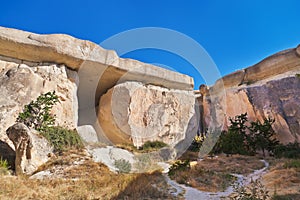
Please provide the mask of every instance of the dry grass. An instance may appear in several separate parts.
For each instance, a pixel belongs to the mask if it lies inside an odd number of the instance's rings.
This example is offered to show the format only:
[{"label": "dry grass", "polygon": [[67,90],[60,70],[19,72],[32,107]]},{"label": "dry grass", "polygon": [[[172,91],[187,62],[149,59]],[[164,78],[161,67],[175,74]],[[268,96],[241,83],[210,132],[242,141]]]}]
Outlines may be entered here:
[{"label": "dry grass", "polygon": [[[264,164],[257,157],[253,157],[237,155],[233,155],[229,157],[222,155],[217,156],[219,157],[210,158],[208,157],[203,160],[198,162],[195,166],[190,169],[185,170],[181,171],[177,171],[172,177],[179,183],[186,184],[193,187],[203,191],[213,192],[222,191],[228,187],[233,184],[236,179],[230,174],[240,174],[247,175],[251,173],[255,170],[263,168]],[[194,158],[196,152],[188,152],[181,158],[187,159],[189,155]]]},{"label": "dry grass", "polygon": [[[271,165],[270,169],[267,174],[266,173],[263,177],[263,182],[267,188],[270,192],[270,194],[274,194],[275,193],[281,196],[282,195],[293,195],[297,197],[294,199],[300,199],[300,168],[298,167],[289,167],[289,163],[293,160],[287,159],[272,159],[269,161]],[[300,162],[299,160],[298,158],[298,162]]]},{"label": "dry grass", "polygon": [[0,186],[0,199],[46,199],[44,200],[51,199],[102,199],[149,199],[172,199],[168,192],[168,187],[163,177],[160,173],[144,174],[117,174],[109,171],[107,167],[102,164],[93,162],[88,156],[81,152],[77,154],[74,152],[70,152],[54,158],[38,170],[42,171],[47,170],[52,172],[52,176],[40,180],[36,179],[31,179],[27,177],[3,176],[1,177]]}]

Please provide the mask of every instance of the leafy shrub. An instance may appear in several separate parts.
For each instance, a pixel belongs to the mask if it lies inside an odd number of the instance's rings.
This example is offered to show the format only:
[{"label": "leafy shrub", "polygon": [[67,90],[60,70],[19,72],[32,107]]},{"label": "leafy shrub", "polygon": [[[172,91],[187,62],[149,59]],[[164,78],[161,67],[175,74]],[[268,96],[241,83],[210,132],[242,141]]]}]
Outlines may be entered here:
[{"label": "leafy shrub", "polygon": [[268,118],[270,119],[264,119],[264,122],[262,123],[258,121],[254,122],[251,122],[251,126],[249,127],[248,128],[250,132],[248,137],[248,141],[253,152],[257,151],[258,150],[262,150],[263,154],[264,157],[265,155],[265,151],[268,150],[268,151],[273,153],[276,147],[279,143],[279,141],[274,137],[275,133],[273,129],[272,128],[272,124],[276,121],[273,119]]},{"label": "leafy shrub", "polygon": [[117,168],[120,173],[129,173],[131,170],[131,164],[129,163],[130,162],[124,159],[118,159],[120,160],[116,160],[114,163],[115,167]]},{"label": "leafy shrub", "polygon": [[240,154],[244,155],[253,154],[250,150],[249,144],[247,140],[247,136],[246,132],[247,128],[246,123],[248,119],[247,117],[247,113],[246,113],[233,117],[235,118],[229,118],[231,124],[228,130],[229,131],[223,131],[220,136],[218,141],[213,149],[214,153],[218,153],[223,152],[227,154]]},{"label": "leafy shrub", "polygon": [[63,127],[57,126],[52,126],[50,127],[44,127],[42,131],[40,132],[53,146],[55,151],[57,152],[61,152],[72,148],[76,148],[79,149],[83,147],[83,143],[82,143],[81,139],[76,130],[70,130]]},{"label": "leafy shrub", "polygon": [[254,181],[252,180],[249,186],[245,187],[246,186],[235,185],[234,188],[236,195],[232,197],[229,198],[232,200],[268,200],[270,197],[268,193],[269,193],[259,179],[258,179]]},{"label": "leafy shrub", "polygon": [[8,174],[9,166],[7,160],[2,159],[2,157],[0,157],[0,175],[4,175]]},{"label": "leafy shrub", "polygon": [[27,105],[24,106],[23,112],[19,113],[19,115],[17,119],[17,123],[18,122],[24,123],[27,126],[35,129],[39,131],[46,127],[53,125],[55,121],[55,119],[53,115],[51,115],[50,111],[55,104],[59,101],[58,97],[55,93],[55,91],[51,92],[49,92],[45,94],[40,95],[37,99],[36,101],[32,101]]},{"label": "leafy shrub", "polygon": [[148,141],[146,142],[142,145],[141,150],[149,151],[154,150],[160,149],[168,145],[163,142],[159,141]]},{"label": "leafy shrub", "polygon": [[171,176],[175,175],[175,172],[178,171],[183,171],[189,169],[190,169],[190,161],[188,160],[180,161],[182,160],[178,160],[174,162],[169,169],[168,175]]},{"label": "leafy shrub", "polygon": [[296,143],[290,143],[286,145],[282,145],[282,144],[276,146],[276,148],[274,150],[274,156],[278,158],[287,158],[300,159],[300,147],[299,143],[295,142]]},{"label": "leafy shrub", "polygon": [[300,74],[298,74],[294,75],[298,78],[300,78]]},{"label": "leafy shrub", "polygon": [[272,119],[264,119],[264,122],[262,123],[258,121],[250,123],[250,126],[245,125],[248,120],[247,113],[236,116],[233,118],[229,118],[231,124],[227,131],[223,131],[220,136],[219,140],[213,148],[212,153],[218,153],[223,152],[227,154],[254,155],[257,150],[262,150],[265,157],[265,150],[273,153],[279,143],[275,137],[275,133],[272,128],[272,124],[276,121]]}]

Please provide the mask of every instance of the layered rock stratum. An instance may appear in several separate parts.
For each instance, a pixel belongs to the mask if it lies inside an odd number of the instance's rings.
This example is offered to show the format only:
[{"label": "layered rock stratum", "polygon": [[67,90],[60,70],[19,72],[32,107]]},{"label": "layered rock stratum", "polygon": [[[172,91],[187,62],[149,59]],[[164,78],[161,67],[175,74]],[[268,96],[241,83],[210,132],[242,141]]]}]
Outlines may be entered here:
[{"label": "layered rock stratum", "polygon": [[260,120],[261,122],[265,118],[271,118],[276,120],[273,126],[279,140],[284,143],[295,142],[300,142],[300,65],[300,45],[296,48],[286,50],[273,55],[250,67],[230,74],[218,80],[208,91],[204,91],[201,101],[203,106],[203,118],[202,123],[206,127],[203,129],[210,129],[211,126],[227,128],[230,123],[228,118],[247,112],[250,121]]}]

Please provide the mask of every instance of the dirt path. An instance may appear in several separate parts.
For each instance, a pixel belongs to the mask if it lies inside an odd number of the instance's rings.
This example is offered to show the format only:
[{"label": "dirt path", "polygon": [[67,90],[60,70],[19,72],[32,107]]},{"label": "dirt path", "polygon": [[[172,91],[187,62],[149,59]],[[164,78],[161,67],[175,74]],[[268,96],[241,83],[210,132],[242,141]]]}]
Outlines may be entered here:
[{"label": "dirt path", "polygon": [[[234,191],[233,186],[228,187],[225,191],[221,192],[215,192],[217,193],[211,192],[207,192],[198,190],[194,188],[183,185],[176,182],[170,179],[166,172],[165,176],[166,180],[168,183],[173,189],[172,195],[173,193],[174,197],[183,192],[185,192],[185,196],[184,194],[185,199],[190,200],[218,200],[228,196]],[[256,180],[262,176],[266,171],[269,166],[269,163],[264,160],[260,160],[264,163],[265,167],[261,169],[255,171],[247,176],[245,176],[238,174],[231,174],[237,177],[237,181],[234,183],[241,185],[248,185],[251,181],[252,180]]]}]

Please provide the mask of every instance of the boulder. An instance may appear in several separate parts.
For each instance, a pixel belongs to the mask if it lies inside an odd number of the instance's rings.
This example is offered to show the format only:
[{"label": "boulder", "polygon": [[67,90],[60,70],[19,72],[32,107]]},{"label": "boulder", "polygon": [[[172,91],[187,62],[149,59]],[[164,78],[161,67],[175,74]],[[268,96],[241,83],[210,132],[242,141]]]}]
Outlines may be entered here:
[{"label": "boulder", "polygon": [[126,82],[117,85],[111,89],[104,95],[100,98],[98,118],[102,129],[107,138],[114,144],[131,143],[138,147],[139,147],[147,141],[162,141],[172,147],[189,136],[194,136],[197,128],[197,123],[195,111],[195,98],[193,92],[169,89],[157,86],[147,85],[137,82]]},{"label": "boulder", "polygon": [[98,137],[96,132],[94,128],[92,127],[94,126],[88,125],[82,125],[84,126],[80,126],[76,128],[79,135],[84,143],[84,144],[88,145],[90,144],[94,144],[98,142]]},{"label": "boulder", "polygon": [[121,160],[125,160],[125,162],[128,162],[131,166],[132,168],[135,163],[135,158],[134,154],[126,150],[118,148],[112,146],[108,146],[106,147],[100,148],[96,148],[89,150],[89,152],[92,156],[92,158],[95,162],[99,162],[103,163],[107,166],[108,166],[111,171],[115,171],[115,172],[119,171],[119,170],[115,164],[116,161]]},{"label": "boulder", "polygon": [[15,169],[16,175],[28,174],[32,174],[38,167],[48,161],[49,155],[53,152],[53,148],[49,144],[47,140],[42,137],[35,131],[30,129],[25,125],[21,123],[17,123],[7,129],[6,132],[7,135],[14,145],[15,153]]}]

